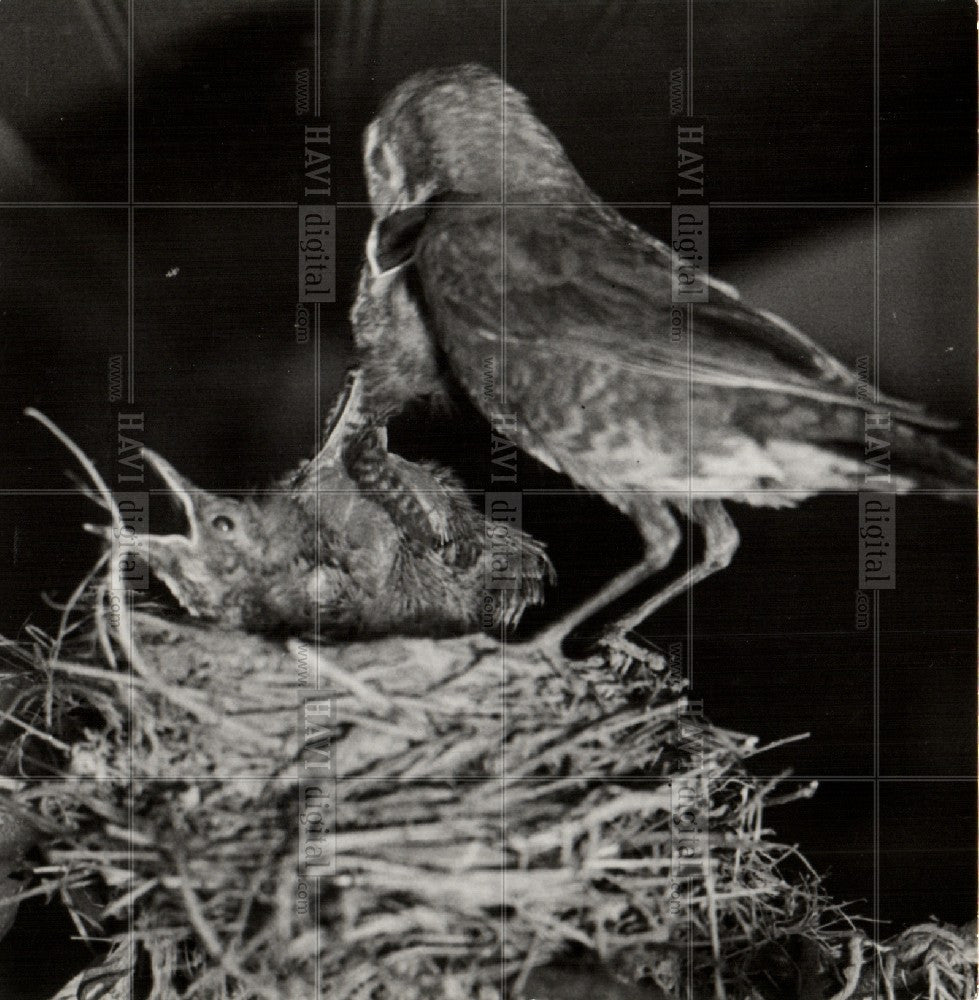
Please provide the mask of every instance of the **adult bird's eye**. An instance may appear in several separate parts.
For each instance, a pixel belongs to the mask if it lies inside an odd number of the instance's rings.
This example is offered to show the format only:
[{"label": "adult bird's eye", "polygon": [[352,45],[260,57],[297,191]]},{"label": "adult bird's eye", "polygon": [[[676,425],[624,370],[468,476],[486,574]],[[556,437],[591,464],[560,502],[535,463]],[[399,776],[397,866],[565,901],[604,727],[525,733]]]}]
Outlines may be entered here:
[{"label": "adult bird's eye", "polygon": [[370,168],[377,174],[384,174],[386,166],[380,142],[375,142],[369,153],[368,159]]},{"label": "adult bird's eye", "polygon": [[211,523],[214,528],[222,532],[230,532],[234,530],[235,524],[233,520],[225,515],[219,515],[214,517]]}]

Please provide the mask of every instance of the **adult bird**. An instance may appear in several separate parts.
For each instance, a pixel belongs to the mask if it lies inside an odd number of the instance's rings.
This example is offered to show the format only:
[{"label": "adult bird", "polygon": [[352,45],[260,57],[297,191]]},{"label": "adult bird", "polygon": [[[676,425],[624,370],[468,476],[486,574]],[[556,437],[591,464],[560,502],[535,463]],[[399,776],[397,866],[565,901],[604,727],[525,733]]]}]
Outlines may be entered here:
[{"label": "adult bird", "polygon": [[865,483],[864,443],[867,414],[887,413],[894,466],[889,485],[899,492],[917,488],[973,491],[975,465],[945,447],[933,431],[951,426],[912,403],[883,396],[870,399],[858,377],[819,345],[776,316],[742,303],[734,288],[710,281],[708,301],[689,305],[687,338],[670,337],[674,301],[669,248],[632,224],[589,189],[552,133],[537,119],[524,96],[485,67],[463,65],[417,73],[388,94],[365,134],[364,164],[375,220],[366,251],[371,279],[399,309],[400,333],[358,343],[367,380],[366,392],[383,413],[394,413],[412,397],[441,394],[446,380],[455,380],[487,417],[502,416],[517,446],[605,499],[633,520],[646,543],[641,559],[550,629],[540,641],[553,642],[668,563],[682,538],[673,512],[682,512],[699,525],[705,537],[704,557],[677,580],[618,621],[620,632],[635,626],[670,598],[730,562],[739,537],[721,501],[788,508],[822,491],[854,490]]}]

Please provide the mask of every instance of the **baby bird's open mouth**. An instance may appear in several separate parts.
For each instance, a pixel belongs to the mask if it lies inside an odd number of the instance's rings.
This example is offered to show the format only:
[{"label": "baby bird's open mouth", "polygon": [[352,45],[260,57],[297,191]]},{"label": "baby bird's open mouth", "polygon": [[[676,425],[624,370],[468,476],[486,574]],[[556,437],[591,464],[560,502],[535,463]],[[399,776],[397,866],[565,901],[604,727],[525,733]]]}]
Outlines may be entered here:
[{"label": "baby bird's open mouth", "polygon": [[[182,530],[156,534],[150,533],[147,527],[146,538],[171,544],[176,541],[195,548],[199,541],[198,518],[193,496],[197,488],[183,477],[161,456],[151,449],[143,447],[142,454],[146,461],[167,487],[167,496]],[[99,525],[87,523],[82,527],[90,533],[110,540],[114,532],[113,525]],[[149,505],[150,511],[155,510],[152,500]]]},{"label": "baby bird's open mouth", "polygon": [[167,487],[169,499],[182,520],[186,531],[150,536],[159,541],[170,544],[179,539],[194,548],[199,544],[199,516],[194,503],[194,495],[196,488],[179,474],[173,466],[152,449],[143,447],[143,455],[147,462]]}]

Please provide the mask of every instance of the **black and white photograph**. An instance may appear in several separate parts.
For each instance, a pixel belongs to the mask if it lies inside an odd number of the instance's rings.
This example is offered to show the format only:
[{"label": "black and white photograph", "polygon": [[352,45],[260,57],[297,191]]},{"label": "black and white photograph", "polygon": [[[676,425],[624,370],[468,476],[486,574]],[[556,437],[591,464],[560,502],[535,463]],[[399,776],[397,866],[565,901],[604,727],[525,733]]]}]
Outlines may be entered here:
[{"label": "black and white photograph", "polygon": [[1,0],[0,22],[0,1000],[975,1000],[977,987],[977,43],[975,3],[948,0]]}]

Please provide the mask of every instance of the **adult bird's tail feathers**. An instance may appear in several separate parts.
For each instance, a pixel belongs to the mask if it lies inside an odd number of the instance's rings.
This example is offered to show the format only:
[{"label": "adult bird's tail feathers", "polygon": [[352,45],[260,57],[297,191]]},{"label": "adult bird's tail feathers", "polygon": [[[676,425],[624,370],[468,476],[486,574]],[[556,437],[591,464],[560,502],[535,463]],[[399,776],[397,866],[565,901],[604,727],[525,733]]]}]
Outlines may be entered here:
[{"label": "adult bird's tail feathers", "polygon": [[893,431],[893,464],[896,475],[904,475],[914,480],[917,489],[938,491],[941,498],[959,502],[969,503],[976,495],[977,481],[977,469],[975,460],[959,453],[948,445],[937,435],[901,421],[892,423]]},{"label": "adult bird's tail feathers", "polygon": [[791,466],[785,477],[804,490],[810,483],[818,493],[821,489],[892,489],[900,493],[919,490],[935,492],[944,499],[967,503],[976,493],[976,462],[951,446],[943,435],[933,430],[936,424],[944,429],[955,425],[949,421],[932,419],[929,413],[904,406],[902,401],[880,395],[877,401],[860,400],[844,403],[797,395],[788,389],[778,392],[767,392],[751,388],[740,391],[741,405],[734,411],[731,421],[760,443],[784,467]]},{"label": "adult bird's tail feathers", "polygon": [[825,443],[852,457],[862,457],[861,466],[853,485],[869,489],[894,489],[898,493],[927,491],[949,501],[967,503],[977,495],[977,463],[945,442],[942,436],[902,415],[894,418],[885,417],[883,408],[872,415],[856,409],[845,411],[838,409],[826,424]]}]

